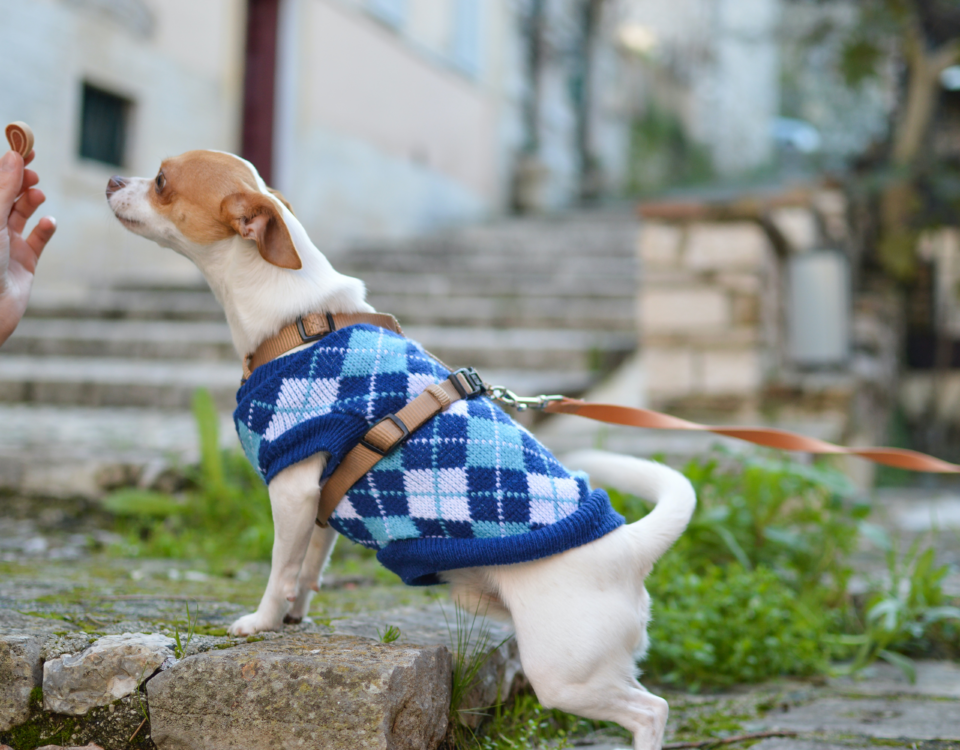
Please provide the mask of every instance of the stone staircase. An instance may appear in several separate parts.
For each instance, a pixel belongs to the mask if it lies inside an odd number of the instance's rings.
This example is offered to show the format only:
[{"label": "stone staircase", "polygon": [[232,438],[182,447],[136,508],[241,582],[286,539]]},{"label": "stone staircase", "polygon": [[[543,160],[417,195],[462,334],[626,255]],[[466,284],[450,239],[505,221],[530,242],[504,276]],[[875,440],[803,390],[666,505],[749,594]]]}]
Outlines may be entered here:
[{"label": "stone staircase", "polygon": [[[241,372],[221,309],[205,286],[163,287],[130,285],[94,290],[84,297],[64,301],[35,296],[27,315],[0,354],[0,489],[40,494],[96,496],[110,485],[134,480],[147,485],[167,464],[193,462],[197,454],[195,430],[189,408],[195,389],[206,387],[224,414],[222,436],[226,445],[235,441],[228,417]],[[361,246],[331,258],[336,268],[366,280],[371,304],[398,317],[407,333],[452,367],[475,366],[489,382],[501,383],[520,393],[581,393],[635,349],[634,292],[638,282],[635,258],[636,223],[629,214],[578,214],[554,219],[512,220],[403,242]]]},{"label": "stone staircase", "polygon": [[632,353],[636,345],[635,302],[638,274],[635,253],[638,225],[628,213],[583,213],[548,219],[520,219],[475,227],[395,244],[356,247],[333,261],[339,269],[365,280],[372,305],[397,316],[406,332],[451,366],[475,366],[488,382],[501,382],[519,393],[550,392],[581,393]]}]

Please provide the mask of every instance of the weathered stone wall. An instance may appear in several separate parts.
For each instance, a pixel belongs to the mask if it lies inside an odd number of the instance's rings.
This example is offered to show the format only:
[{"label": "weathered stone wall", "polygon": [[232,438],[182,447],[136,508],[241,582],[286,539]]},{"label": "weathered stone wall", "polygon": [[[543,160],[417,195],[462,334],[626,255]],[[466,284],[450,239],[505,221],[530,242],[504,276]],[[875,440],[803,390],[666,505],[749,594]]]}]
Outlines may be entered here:
[{"label": "weathered stone wall", "polygon": [[675,223],[651,221],[644,225],[639,243],[642,269],[638,316],[649,397],[655,408],[723,401],[727,410],[753,407],[770,369],[769,354],[776,346],[775,332],[764,328],[762,311],[775,305],[776,265],[771,244],[759,224],[743,221],[729,223],[707,222]]},{"label": "weathered stone wall", "polygon": [[[639,239],[641,270],[638,297],[638,324],[649,407],[704,420],[776,424],[830,440],[865,444],[885,440],[888,415],[895,399],[901,336],[898,300],[882,290],[863,288],[855,276],[856,249],[850,239],[844,195],[836,190],[813,188],[760,195],[737,195],[721,201],[657,202],[640,207],[645,220]],[[824,365],[800,361],[788,335],[800,309],[809,311],[801,322],[810,320],[810,306],[790,305],[790,271],[793,260],[820,248],[846,259],[846,276],[841,275],[849,298],[849,314],[836,321],[850,332],[845,354]],[[813,327],[825,336],[836,331]]]}]

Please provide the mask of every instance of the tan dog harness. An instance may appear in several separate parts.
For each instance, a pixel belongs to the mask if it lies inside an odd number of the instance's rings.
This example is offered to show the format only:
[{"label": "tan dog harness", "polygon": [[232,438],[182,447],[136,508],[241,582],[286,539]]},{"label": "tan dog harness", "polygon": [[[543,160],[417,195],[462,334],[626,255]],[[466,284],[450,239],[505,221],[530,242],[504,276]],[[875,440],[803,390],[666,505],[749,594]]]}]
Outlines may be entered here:
[{"label": "tan dog harness", "polygon": [[[353,449],[347,454],[327,480],[322,489],[316,522],[320,527],[326,527],[328,519],[349,489],[384,457],[430,419],[458,400],[483,393],[484,385],[478,374],[469,367],[453,372],[447,380],[430,386],[396,413],[387,416],[372,426]],[[295,323],[285,326],[274,336],[261,343],[244,361],[244,382],[256,368],[299,346],[317,341],[333,331],[359,324],[373,325],[403,335],[399,323],[392,315],[375,313],[315,313],[298,317]]]}]

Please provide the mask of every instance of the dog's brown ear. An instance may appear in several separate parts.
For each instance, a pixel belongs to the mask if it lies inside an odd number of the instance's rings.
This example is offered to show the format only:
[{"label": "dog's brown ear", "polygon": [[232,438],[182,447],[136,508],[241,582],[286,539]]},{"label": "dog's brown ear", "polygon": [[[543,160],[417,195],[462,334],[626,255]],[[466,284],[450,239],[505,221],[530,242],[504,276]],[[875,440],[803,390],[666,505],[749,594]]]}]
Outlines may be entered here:
[{"label": "dog's brown ear", "polygon": [[273,188],[267,186],[267,190],[275,197],[289,210],[291,214],[295,215],[291,205],[281,192]]},{"label": "dog's brown ear", "polygon": [[297,270],[303,266],[285,222],[275,204],[268,197],[258,193],[238,193],[227,197],[221,202],[221,219],[229,225],[243,238],[256,241],[261,256],[268,262],[278,267]]}]

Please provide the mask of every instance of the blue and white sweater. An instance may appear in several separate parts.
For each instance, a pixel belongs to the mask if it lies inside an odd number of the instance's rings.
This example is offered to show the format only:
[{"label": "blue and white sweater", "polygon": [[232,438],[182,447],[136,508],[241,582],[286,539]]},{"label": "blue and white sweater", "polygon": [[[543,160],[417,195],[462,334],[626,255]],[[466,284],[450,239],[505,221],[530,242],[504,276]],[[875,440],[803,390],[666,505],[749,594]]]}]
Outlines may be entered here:
[{"label": "blue and white sweater", "polygon": [[[485,396],[459,401],[426,423],[351,488],[330,518],[331,527],[359,544],[378,549],[378,560],[411,585],[437,584],[439,571],[480,565],[516,563],[545,557],[595,540],[624,523],[603,490],[591,490],[584,473],[570,473],[528,432]],[[371,426],[388,413],[395,413],[431,384],[442,382],[450,374],[413,341],[375,326],[356,325],[333,332],[308,348],[259,366],[238,392],[234,420],[246,455],[267,483],[283,469],[322,450],[331,454],[323,475],[328,476]]]}]

